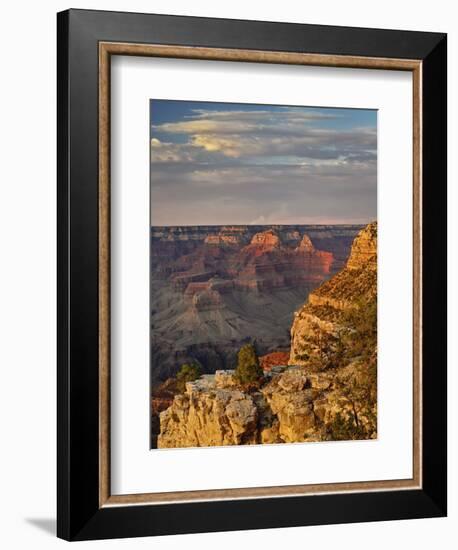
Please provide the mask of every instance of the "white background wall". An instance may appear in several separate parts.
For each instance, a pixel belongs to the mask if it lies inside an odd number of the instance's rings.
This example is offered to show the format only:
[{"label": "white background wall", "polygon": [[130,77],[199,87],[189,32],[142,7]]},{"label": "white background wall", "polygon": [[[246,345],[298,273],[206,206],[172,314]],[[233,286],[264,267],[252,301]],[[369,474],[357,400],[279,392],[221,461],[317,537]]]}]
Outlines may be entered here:
[{"label": "white background wall", "polygon": [[458,260],[457,174],[458,21],[452,0],[414,1],[385,0],[379,3],[335,0],[316,2],[241,0],[217,2],[211,0],[103,1],[88,0],[69,4],[61,0],[52,0],[44,3],[25,1],[3,4],[0,31],[1,50],[0,123],[1,156],[0,171],[0,361],[2,379],[0,386],[0,545],[8,550],[32,547],[37,550],[64,546],[64,542],[54,538],[55,518],[55,307],[55,164],[55,12],[73,7],[294,22],[449,32],[449,205],[450,300],[449,453],[449,518],[442,519],[198,535],[87,543],[85,547],[146,548],[175,549],[184,546],[201,549],[242,547],[287,548],[293,547],[385,550],[390,547],[456,549],[458,534],[458,409],[456,400],[458,351],[456,344],[458,331],[457,300]]}]

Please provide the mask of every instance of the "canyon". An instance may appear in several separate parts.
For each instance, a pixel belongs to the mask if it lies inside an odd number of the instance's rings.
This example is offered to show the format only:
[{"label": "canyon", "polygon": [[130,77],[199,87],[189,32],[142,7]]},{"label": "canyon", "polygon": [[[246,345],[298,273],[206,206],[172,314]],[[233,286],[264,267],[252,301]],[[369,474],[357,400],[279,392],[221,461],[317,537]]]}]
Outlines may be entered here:
[{"label": "canyon", "polygon": [[181,364],[191,361],[200,363],[205,373],[213,373],[219,369],[234,368],[236,351],[246,340],[255,341],[260,354],[278,351],[289,352],[290,340],[290,329],[293,313],[307,298],[310,292],[344,266],[353,240],[361,227],[356,225],[322,226],[315,225],[267,226],[207,226],[151,227],[151,378],[153,389],[176,373]]},{"label": "canyon", "polygon": [[[341,262],[339,270],[334,270],[328,261],[333,252],[317,250],[309,232],[300,234],[296,246],[285,245],[277,230],[269,229],[255,233],[247,244],[240,248],[239,257],[249,259],[241,266],[248,267],[252,258],[262,258],[266,252],[284,248],[282,255],[295,257],[301,247],[307,250],[307,260],[301,256],[302,269],[313,264],[309,279],[302,273],[304,289],[308,289],[307,298],[291,313],[290,334],[287,350],[270,349],[260,359],[262,374],[256,385],[242,385],[234,369],[218,369],[187,382],[184,391],[176,391],[173,377],[162,383],[163,401],[159,392],[153,395],[157,412],[157,447],[162,448],[271,443],[289,443],[357,439],[373,439],[377,437],[377,226],[375,222],[358,231],[352,242],[348,260]],[[281,287],[270,281],[259,286],[255,284],[243,287],[263,293],[268,287],[271,292]],[[324,279],[317,287],[311,288],[319,273]],[[240,273],[241,269],[234,272],[234,286]],[[282,265],[279,256],[276,265]]]}]

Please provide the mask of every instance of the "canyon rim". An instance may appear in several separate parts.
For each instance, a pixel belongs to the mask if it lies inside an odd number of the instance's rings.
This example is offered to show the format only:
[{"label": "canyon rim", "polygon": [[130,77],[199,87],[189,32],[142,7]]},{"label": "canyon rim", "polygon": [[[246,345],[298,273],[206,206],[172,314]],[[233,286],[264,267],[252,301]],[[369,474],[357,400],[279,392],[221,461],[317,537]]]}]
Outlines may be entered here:
[{"label": "canyon rim", "polygon": [[151,193],[150,264],[150,311],[151,333],[150,360],[151,448],[207,447],[225,445],[320,442],[338,440],[373,439],[377,437],[377,270],[376,173],[377,113],[369,110],[150,100]]}]

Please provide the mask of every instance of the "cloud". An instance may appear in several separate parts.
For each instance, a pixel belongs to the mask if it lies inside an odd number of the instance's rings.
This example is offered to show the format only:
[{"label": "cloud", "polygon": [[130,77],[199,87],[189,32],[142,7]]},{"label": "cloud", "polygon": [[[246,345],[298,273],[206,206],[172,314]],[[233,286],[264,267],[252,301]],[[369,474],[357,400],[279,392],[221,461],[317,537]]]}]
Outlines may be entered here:
[{"label": "cloud", "polygon": [[193,146],[202,148],[209,152],[220,152],[229,157],[238,158],[241,154],[240,140],[236,138],[223,138],[212,135],[203,135],[200,134],[192,136],[191,141]]},{"label": "cloud", "polygon": [[208,109],[194,109],[177,120],[152,126],[151,153],[151,215],[153,225],[209,224],[318,223],[305,221],[314,219],[331,220],[369,220],[376,217],[376,181],[377,137],[375,124],[363,126],[352,121],[351,110],[328,113],[324,110],[293,108],[226,110],[213,107]]},{"label": "cloud", "polygon": [[[316,223],[306,221],[320,217],[328,219],[372,219],[376,217],[376,170],[362,165],[357,167],[348,164],[340,167],[330,165],[281,167],[259,166],[228,166],[221,168],[202,166],[192,171],[186,170],[186,165],[176,166],[174,170],[157,168],[151,171],[151,196],[152,220],[154,225],[209,224]],[[170,203],[170,214],[163,208]]]},{"label": "cloud", "polygon": [[[317,126],[317,122],[328,122],[339,118],[321,112],[315,113],[307,111],[302,112],[296,108],[285,109],[273,111],[231,111],[195,110],[187,119],[151,126],[154,134],[168,137],[168,142],[163,145],[162,154],[157,154],[155,158],[158,162],[174,157],[181,162],[187,159],[191,162],[217,162],[220,156],[252,160],[256,157],[291,156],[307,159],[320,158],[354,158],[363,154],[375,156],[376,142],[376,128],[354,128],[345,131],[330,127]],[[204,158],[198,156],[193,159],[190,146],[203,149],[209,155]],[[172,142],[175,136],[183,136],[186,140],[178,144]],[[157,144],[152,144],[152,148],[157,149]],[[287,163],[288,159],[284,158],[282,162]]]}]

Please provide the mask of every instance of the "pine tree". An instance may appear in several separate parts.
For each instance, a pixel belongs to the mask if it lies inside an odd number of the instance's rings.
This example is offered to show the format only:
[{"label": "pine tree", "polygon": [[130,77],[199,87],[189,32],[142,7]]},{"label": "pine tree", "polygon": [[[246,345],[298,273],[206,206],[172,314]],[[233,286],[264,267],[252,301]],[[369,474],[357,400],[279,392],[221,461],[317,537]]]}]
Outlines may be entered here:
[{"label": "pine tree", "polygon": [[179,371],[176,376],[177,382],[177,387],[180,392],[184,392],[186,388],[186,383],[193,381],[200,377],[202,373],[202,370],[199,364],[195,363],[186,363],[181,366]]},{"label": "pine tree", "polygon": [[252,344],[246,344],[238,351],[238,364],[235,373],[235,377],[238,382],[243,385],[255,385],[263,378],[263,371],[260,366],[258,357],[255,349]]}]

